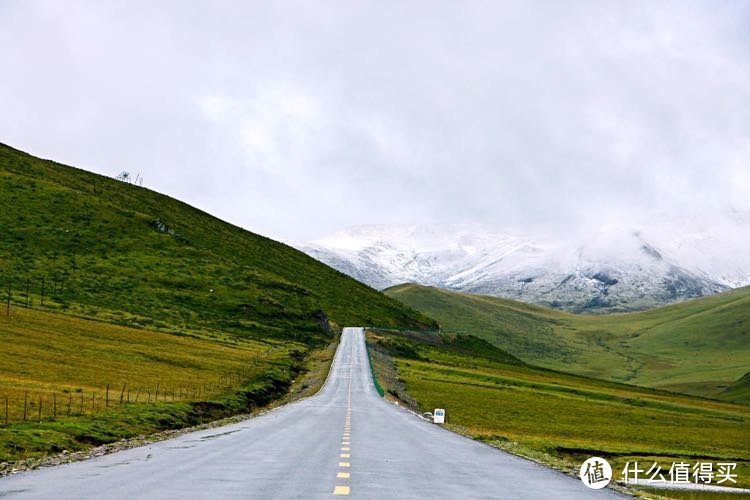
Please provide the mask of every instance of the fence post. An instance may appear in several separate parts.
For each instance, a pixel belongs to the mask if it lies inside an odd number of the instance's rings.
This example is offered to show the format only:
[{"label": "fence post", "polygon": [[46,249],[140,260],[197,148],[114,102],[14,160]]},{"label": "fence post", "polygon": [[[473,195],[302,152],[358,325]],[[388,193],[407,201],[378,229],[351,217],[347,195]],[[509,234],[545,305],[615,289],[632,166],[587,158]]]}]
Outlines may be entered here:
[{"label": "fence post", "polygon": [[125,394],[126,383],[124,383],[122,389],[120,397],[119,404],[121,405],[123,402],[124,392]]},{"label": "fence post", "polygon": [[40,394],[38,401],[38,420],[41,421],[42,407],[42,399]]},{"label": "fence post", "polygon": [[79,414],[83,415],[84,403],[84,393],[82,390],[80,394],[81,395],[80,400],[80,407]]},{"label": "fence post", "polygon": [[69,392],[69,400],[67,408],[67,416],[70,416],[71,411],[72,397],[72,392]]},{"label": "fence post", "polygon": [[56,393],[53,393],[53,419],[56,419]]},{"label": "fence post", "polygon": [[154,402],[156,402],[158,401],[158,397],[159,387],[160,383],[158,382],[157,381],[156,392]]},{"label": "fence post", "polygon": [[28,309],[30,305],[30,280],[31,279],[27,278],[26,283],[26,308]]},{"label": "fence post", "polygon": [[23,417],[23,421],[26,421],[27,417],[27,409],[28,395],[28,391],[25,391],[24,396],[24,404]]},{"label": "fence post", "polygon": [[42,307],[44,306],[45,286],[45,276],[42,276],[42,280],[41,297],[41,301],[40,306]]}]

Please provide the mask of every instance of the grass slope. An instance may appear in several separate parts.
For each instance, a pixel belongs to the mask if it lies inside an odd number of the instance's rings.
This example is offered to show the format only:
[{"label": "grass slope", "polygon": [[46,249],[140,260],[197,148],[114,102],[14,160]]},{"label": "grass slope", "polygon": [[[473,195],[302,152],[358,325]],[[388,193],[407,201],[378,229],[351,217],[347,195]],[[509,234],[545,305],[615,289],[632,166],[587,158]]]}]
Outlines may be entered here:
[{"label": "grass slope", "polygon": [[[426,343],[415,337],[370,330],[368,337],[371,352],[385,351],[393,357],[398,377],[395,381],[405,387],[407,399],[414,398],[425,412],[445,407],[449,425],[454,429],[513,452],[539,460],[576,475],[582,461],[593,455],[608,458],[618,478],[626,462],[638,462],[648,468],[655,461],[662,465],[666,474],[672,462],[737,462],[740,482],[747,487],[750,482],[750,406],[701,398],[595,379],[514,363],[499,361],[495,350],[476,347],[470,354],[459,352],[453,347],[454,341]],[[404,390],[394,386],[394,377],[378,373],[378,377],[388,394],[399,394]]]},{"label": "grass slope", "polygon": [[[329,349],[337,325],[378,325],[419,330],[436,326],[431,319],[287,246],[226,223],[170,197],[109,178],[37,158],[0,144],[0,385],[0,475],[12,461],[195,424],[247,411],[285,396],[291,388],[301,394],[314,390],[321,380],[320,366],[330,363]],[[297,377],[305,371],[313,376]]]},{"label": "grass slope", "polygon": [[263,341],[235,338],[230,341],[219,341],[120,326],[37,310],[15,309],[10,316],[0,316],[0,432],[0,462],[37,457],[64,450],[72,451],[133,436],[190,425],[252,409],[283,395],[299,372],[304,370],[305,345],[279,341]]},{"label": "grass slope", "polygon": [[46,279],[46,305],[92,316],[102,315],[130,325],[170,329],[208,329],[261,338],[320,335],[325,317],[340,325],[376,325],[409,328],[428,328],[433,322],[415,311],[285,245],[238,228],[162,194],[85,171],[36,158],[0,144],[0,284],[12,283],[13,300],[24,304],[26,282],[29,278],[35,302],[41,302],[42,278]]},{"label": "grass slope", "polygon": [[577,315],[499,298],[465,294],[411,284],[386,289],[387,294],[436,319],[444,331],[473,334],[484,339],[528,363],[592,377],[678,391],[697,395],[733,398],[738,401],[750,402],[746,391],[722,392],[746,373],[750,364],[750,287],[643,312],[602,316]]},{"label": "grass slope", "polygon": [[746,402],[750,401],[750,372],[748,372],[735,382],[718,394],[718,398],[734,401],[742,401]]}]

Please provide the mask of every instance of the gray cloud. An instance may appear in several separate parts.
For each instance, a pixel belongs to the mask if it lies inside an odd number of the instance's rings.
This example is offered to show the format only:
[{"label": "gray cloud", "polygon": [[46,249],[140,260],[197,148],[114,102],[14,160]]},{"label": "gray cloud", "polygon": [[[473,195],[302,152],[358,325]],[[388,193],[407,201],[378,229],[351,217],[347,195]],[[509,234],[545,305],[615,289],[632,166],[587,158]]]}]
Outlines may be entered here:
[{"label": "gray cloud", "polygon": [[467,222],[577,230],[593,223],[627,223],[655,212],[691,216],[750,209],[750,69],[750,4],[742,2],[393,2],[257,2],[59,2],[51,1],[7,1],[0,4],[0,58],[5,62],[0,87],[0,140],[31,152],[110,175],[126,170],[143,174],[147,186],[185,200],[244,227],[271,236],[305,240],[347,225],[366,223]]}]

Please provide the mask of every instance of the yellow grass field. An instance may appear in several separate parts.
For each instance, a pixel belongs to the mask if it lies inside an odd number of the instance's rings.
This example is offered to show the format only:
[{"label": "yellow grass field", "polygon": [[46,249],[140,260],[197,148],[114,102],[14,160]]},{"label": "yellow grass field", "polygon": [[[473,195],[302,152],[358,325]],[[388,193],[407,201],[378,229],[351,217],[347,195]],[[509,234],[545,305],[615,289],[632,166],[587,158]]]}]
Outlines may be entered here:
[{"label": "yellow grass field", "polygon": [[[262,342],[237,338],[230,343],[131,328],[63,315],[14,307],[10,316],[0,315],[0,425],[5,421],[5,398],[8,399],[9,422],[23,420],[24,398],[27,402],[27,419],[57,415],[85,413],[102,410],[106,405],[108,384],[110,407],[119,404],[120,400],[144,402],[155,399],[158,384],[160,401],[187,400],[208,396],[225,388],[256,376],[274,360],[287,356],[289,350],[278,343]],[[43,408],[39,412],[40,397]]]}]

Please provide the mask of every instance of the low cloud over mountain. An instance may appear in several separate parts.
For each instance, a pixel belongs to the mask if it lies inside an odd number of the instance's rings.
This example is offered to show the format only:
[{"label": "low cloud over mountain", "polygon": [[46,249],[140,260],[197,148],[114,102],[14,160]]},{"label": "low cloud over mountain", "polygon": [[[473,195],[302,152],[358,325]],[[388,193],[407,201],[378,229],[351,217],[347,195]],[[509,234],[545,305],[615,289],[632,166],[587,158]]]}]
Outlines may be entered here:
[{"label": "low cloud over mountain", "polygon": [[602,227],[576,235],[552,237],[509,230],[499,230],[477,225],[373,225],[352,227],[298,247],[315,258],[376,288],[383,288],[407,282],[509,298],[581,312],[635,310],[715,293],[750,284],[750,258],[744,250],[745,235],[750,233],[750,219],[744,214],[730,213],[719,222],[699,224],[694,221],[654,220],[643,226],[624,228]]}]

